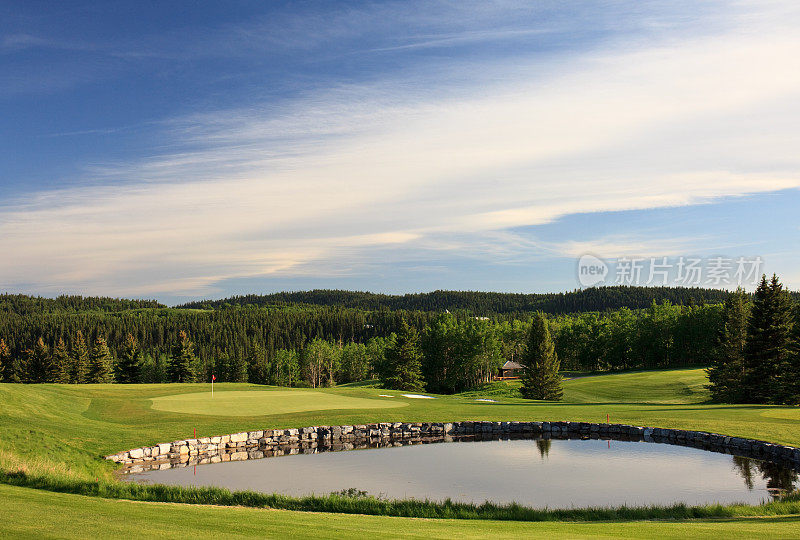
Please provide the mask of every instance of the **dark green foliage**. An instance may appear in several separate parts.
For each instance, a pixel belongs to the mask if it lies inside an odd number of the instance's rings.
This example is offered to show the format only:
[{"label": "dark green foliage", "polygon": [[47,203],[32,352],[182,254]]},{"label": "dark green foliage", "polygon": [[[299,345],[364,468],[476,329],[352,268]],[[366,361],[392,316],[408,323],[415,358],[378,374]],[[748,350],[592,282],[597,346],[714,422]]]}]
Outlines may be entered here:
[{"label": "dark green foliage", "polygon": [[431,392],[451,394],[473,388],[490,380],[502,364],[501,349],[497,338],[497,334],[488,322],[469,319],[460,321],[449,315],[443,315],[433,322],[426,328],[421,340],[424,359],[423,370],[427,390]]},{"label": "dark green foliage", "polygon": [[267,358],[266,353],[256,342],[252,348],[249,356],[247,362],[249,373],[247,381],[258,384],[270,384],[271,378],[271,366]]},{"label": "dark green foliage", "polygon": [[709,388],[715,401],[731,403],[739,403],[744,400],[745,366],[745,350],[747,339],[747,334],[749,307],[747,297],[741,288],[726,300],[722,315],[722,325],[715,354],[714,363],[707,371],[709,382]]},{"label": "dark green foliage", "polygon": [[337,290],[317,290],[298,292],[284,292],[266,295],[254,295],[238,296],[220,300],[191,302],[178,307],[198,309],[227,309],[235,306],[256,307],[298,304],[302,305],[333,306],[365,310],[448,311],[462,310],[475,315],[527,313],[542,311],[549,313],[568,313],[611,310],[626,307],[633,309],[648,308],[654,301],[688,305],[692,301],[704,303],[719,303],[724,301],[730,293],[721,290],[696,288],[611,286],[592,288],[563,293],[527,294],[438,290],[433,292],[401,295],[389,295],[364,292]]},{"label": "dark green foliage", "polygon": [[273,363],[274,373],[273,383],[282,386],[292,386],[298,382],[300,369],[299,356],[296,351],[292,350],[281,349],[276,352]]},{"label": "dark green foliage", "polygon": [[334,344],[318,338],[312,341],[303,349],[301,357],[301,368],[305,378],[314,388],[324,386],[332,386],[336,383],[335,379],[341,359],[341,348],[338,344]]},{"label": "dark green foliage", "polygon": [[562,378],[559,372],[560,365],[550,333],[548,322],[543,313],[536,313],[528,337],[525,353],[522,360],[524,368],[520,391],[524,398],[542,400],[560,400],[562,396]]},{"label": "dark green foliage", "polygon": [[33,349],[29,349],[24,352],[24,382],[32,383],[53,382],[48,380],[48,370],[50,362],[50,355],[49,348],[45,343],[41,336],[36,342]]},{"label": "dark green foliage", "polygon": [[106,342],[102,336],[98,336],[95,341],[92,348],[89,360],[88,383],[110,383],[114,382],[114,366],[112,357]]},{"label": "dark green foliage", "polygon": [[136,383],[140,382],[140,374],[141,352],[138,342],[132,334],[128,333],[125,338],[119,353],[117,382],[122,383]]},{"label": "dark green foliage", "polygon": [[419,348],[419,337],[416,329],[412,327],[404,320],[402,322],[395,341],[385,352],[386,359],[384,371],[381,375],[382,383],[385,388],[408,391],[424,391],[424,383],[421,371],[421,363],[422,355]]},{"label": "dark green foliage", "polygon": [[83,336],[82,331],[78,330],[72,342],[70,352],[72,360],[72,366],[71,381],[78,384],[83,384],[88,382],[89,357],[89,352]]},{"label": "dark green foliage", "polygon": [[[181,329],[195,338],[187,375],[207,381],[213,372],[219,381],[258,382],[266,384],[323,386],[371,377],[386,379],[391,367],[385,352],[396,347],[394,338],[403,321],[421,334],[421,363],[425,387],[431,392],[456,392],[475,387],[490,378],[503,360],[521,361],[532,318],[525,310],[544,300],[555,302],[556,311],[572,302],[573,307],[610,306],[620,302],[638,306],[647,298],[646,308],[558,315],[549,319],[551,336],[560,365],[567,370],[598,371],[669,368],[720,363],[720,337],[724,331],[723,305],[705,305],[703,290],[613,287],[558,295],[515,295],[437,292],[424,295],[389,296],[327,291],[266,296],[279,304],[268,308],[240,307],[244,302],[234,301],[215,310],[166,309],[117,301],[65,297],[55,300],[0,295],[0,331],[10,352],[1,373],[5,380],[55,380],[35,352],[38,339],[51,346],[63,340],[70,349],[70,382],[87,382],[88,354],[84,338],[92,344],[98,335],[106,337],[111,354],[119,357],[119,381],[164,382],[175,380],[174,352]],[[789,339],[788,352],[767,383],[773,391],[772,401],[797,402],[799,353],[793,346],[800,338]],[[448,317],[434,311],[389,311],[406,305],[434,309],[452,305],[456,311]],[[138,341],[138,375],[133,374],[133,363],[128,364],[129,333]],[[382,308],[374,312],[339,306],[287,305],[290,300]],[[685,301],[685,305],[652,302],[659,295]],[[485,321],[470,311],[500,312]],[[718,395],[716,399],[732,401],[740,399]],[[732,293],[717,291],[721,298],[729,298]]]},{"label": "dark green foliage", "polygon": [[572,370],[611,371],[629,369],[652,369],[698,365],[707,365],[713,356],[721,322],[721,306],[678,306],[666,302],[662,304],[653,304],[647,310],[633,311],[625,308],[609,313],[592,313],[556,317],[551,322],[551,330],[563,368]]},{"label": "dark green foliage", "polygon": [[70,382],[71,358],[67,347],[63,339],[60,338],[53,350],[50,359],[48,380],[51,382],[64,384]]},{"label": "dark green foliage", "polygon": [[774,274],[769,282],[764,275],[754,295],[753,304],[748,323],[747,343],[745,349],[745,367],[746,371],[743,401],[749,403],[783,403],[787,398],[789,384],[785,377],[790,361],[791,323],[791,299]]},{"label": "dark green foliage", "polygon": [[73,313],[90,311],[105,312],[116,312],[147,308],[160,308],[165,306],[153,300],[134,300],[99,297],[68,296],[64,295],[53,298],[34,297],[25,295],[0,294],[0,312],[14,313],[19,315],[49,313]]},{"label": "dark green foliage", "polygon": [[171,382],[185,383],[188,382],[194,382],[196,377],[195,366],[194,345],[189,339],[188,335],[185,331],[181,330],[178,335],[178,341],[173,347],[169,368],[169,374]]},{"label": "dark green foliage", "polygon": [[784,389],[787,403],[796,404],[800,404],[800,303],[796,303],[794,307],[789,361],[784,374]]},{"label": "dark green foliage", "polygon": [[370,367],[366,345],[359,343],[349,343],[342,348],[339,375],[337,379],[337,383],[346,383],[366,380]]},{"label": "dark green foliage", "polygon": [[4,339],[0,339],[0,382],[10,382],[11,362],[11,352]]}]

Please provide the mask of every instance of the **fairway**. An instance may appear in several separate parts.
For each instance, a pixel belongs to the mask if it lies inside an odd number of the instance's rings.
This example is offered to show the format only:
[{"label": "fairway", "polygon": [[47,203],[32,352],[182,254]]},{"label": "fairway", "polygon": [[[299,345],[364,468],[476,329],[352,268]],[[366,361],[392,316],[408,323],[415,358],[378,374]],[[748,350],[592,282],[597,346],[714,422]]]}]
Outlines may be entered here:
[{"label": "fairway", "polygon": [[287,391],[234,391],[216,392],[212,400],[210,392],[203,392],[163,396],[152,399],[152,408],[161,411],[196,415],[231,416],[261,416],[336,409],[342,410],[353,409],[380,409],[395,408],[407,406],[407,402],[362,398],[312,391],[295,390]]}]

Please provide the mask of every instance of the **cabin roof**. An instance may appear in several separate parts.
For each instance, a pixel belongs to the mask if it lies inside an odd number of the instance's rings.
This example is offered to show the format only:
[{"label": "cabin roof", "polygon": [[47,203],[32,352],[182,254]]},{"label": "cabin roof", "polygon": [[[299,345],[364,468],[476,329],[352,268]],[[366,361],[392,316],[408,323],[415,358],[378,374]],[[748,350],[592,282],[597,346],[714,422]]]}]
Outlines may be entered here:
[{"label": "cabin roof", "polygon": [[523,369],[522,365],[516,362],[510,361],[506,361],[503,365],[501,369],[505,370],[518,369]]}]

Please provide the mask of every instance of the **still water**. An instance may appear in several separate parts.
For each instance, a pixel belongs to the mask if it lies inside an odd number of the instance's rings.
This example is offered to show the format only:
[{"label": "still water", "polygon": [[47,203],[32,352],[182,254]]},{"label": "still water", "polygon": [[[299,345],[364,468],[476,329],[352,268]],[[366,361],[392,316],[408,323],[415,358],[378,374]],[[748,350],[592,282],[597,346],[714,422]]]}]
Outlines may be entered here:
[{"label": "still water", "polygon": [[235,490],[250,490],[291,495],[324,494],[351,488],[387,498],[451,499],[466,502],[520,503],[527,506],[556,508],[683,503],[691,504],[744,502],[755,503],[771,499],[779,489],[792,488],[798,474],[781,466],[687,447],[651,443],[595,440],[533,440],[529,439],[459,442],[287,456],[154,471],[131,475],[131,481],[187,486],[217,486]]}]

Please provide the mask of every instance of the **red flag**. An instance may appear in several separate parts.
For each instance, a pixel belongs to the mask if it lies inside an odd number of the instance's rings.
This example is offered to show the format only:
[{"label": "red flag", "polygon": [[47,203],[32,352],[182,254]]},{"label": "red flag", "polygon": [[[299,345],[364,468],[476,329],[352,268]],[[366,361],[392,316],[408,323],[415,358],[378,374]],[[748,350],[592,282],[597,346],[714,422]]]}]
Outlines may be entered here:
[{"label": "red flag", "polygon": [[215,374],[214,376],[212,373],[212,382],[216,380]]}]

